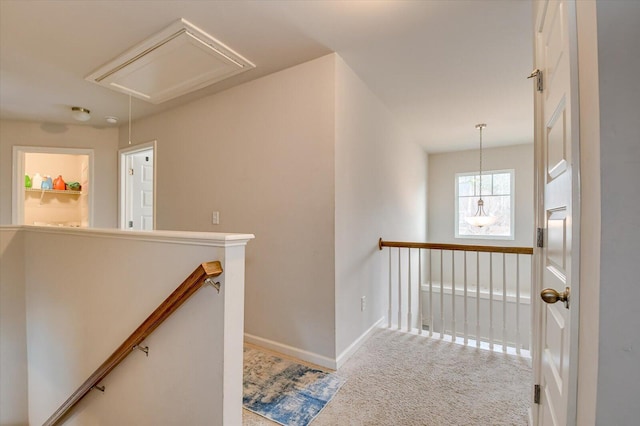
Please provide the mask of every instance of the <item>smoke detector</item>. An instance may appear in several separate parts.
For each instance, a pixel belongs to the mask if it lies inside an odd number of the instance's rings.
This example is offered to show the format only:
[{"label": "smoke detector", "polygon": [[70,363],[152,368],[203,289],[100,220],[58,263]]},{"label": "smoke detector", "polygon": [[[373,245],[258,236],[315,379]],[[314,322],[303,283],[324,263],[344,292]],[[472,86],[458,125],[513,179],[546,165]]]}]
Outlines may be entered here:
[{"label": "smoke detector", "polygon": [[85,79],[110,89],[122,92],[151,103],[158,104],[202,88],[256,67],[255,65],[222,43],[184,19],[180,19],[158,33],[143,41],[107,63],[89,75]]}]

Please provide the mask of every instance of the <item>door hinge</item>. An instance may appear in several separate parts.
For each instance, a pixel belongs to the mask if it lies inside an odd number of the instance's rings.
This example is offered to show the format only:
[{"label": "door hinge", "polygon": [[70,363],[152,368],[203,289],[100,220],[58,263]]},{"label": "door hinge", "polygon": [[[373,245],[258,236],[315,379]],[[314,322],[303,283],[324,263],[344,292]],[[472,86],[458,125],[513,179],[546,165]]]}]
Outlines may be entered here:
[{"label": "door hinge", "polygon": [[131,168],[128,170],[128,174],[130,175],[134,175],[134,170],[135,169]]},{"label": "door hinge", "polygon": [[133,228],[134,224],[133,221],[129,221],[128,223],[128,227],[131,228]]},{"label": "door hinge", "polygon": [[542,228],[537,228],[537,234],[536,243],[536,247],[542,248],[543,246],[544,248],[544,229]]},{"label": "door hinge", "polygon": [[540,404],[540,386],[539,384],[535,384],[534,387],[534,403],[536,404]]},{"label": "door hinge", "polygon": [[536,78],[536,89],[539,93],[543,91],[543,78],[542,71],[538,69],[536,69],[526,78]]}]

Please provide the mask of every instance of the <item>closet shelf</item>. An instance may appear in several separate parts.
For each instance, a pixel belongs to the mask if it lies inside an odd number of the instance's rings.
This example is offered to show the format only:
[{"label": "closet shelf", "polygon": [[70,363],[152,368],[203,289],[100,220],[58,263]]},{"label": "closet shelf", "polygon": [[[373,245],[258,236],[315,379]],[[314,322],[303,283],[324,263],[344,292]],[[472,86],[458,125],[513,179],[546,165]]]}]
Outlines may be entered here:
[{"label": "closet shelf", "polygon": [[25,192],[35,192],[44,194],[45,193],[65,194],[68,195],[81,195],[83,191],[71,190],[65,190],[45,189],[29,188],[25,188]]}]

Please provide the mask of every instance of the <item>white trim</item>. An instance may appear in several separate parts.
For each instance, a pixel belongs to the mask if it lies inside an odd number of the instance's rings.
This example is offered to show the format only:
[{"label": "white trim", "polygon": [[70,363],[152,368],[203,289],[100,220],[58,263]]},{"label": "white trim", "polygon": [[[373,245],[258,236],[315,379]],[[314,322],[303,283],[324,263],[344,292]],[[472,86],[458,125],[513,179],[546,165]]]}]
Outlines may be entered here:
[{"label": "white trim", "polygon": [[159,242],[205,246],[222,247],[245,246],[249,240],[255,238],[253,234],[241,234],[198,232],[174,231],[129,231],[114,229],[80,228],[36,226],[30,225],[22,225],[20,228],[26,231],[82,237],[97,237]]},{"label": "white trim", "polygon": [[380,327],[381,323],[384,321],[385,317],[383,316],[378,320],[367,330],[360,336],[347,348],[336,358],[336,369],[341,368],[344,364],[362,345],[373,333],[375,329]]},{"label": "white trim", "polygon": [[245,333],[244,336],[244,342],[255,345],[296,358],[300,360],[333,370],[337,370],[337,364],[336,360],[322,355],[307,351],[274,341]]},{"label": "white trim", "polygon": [[[494,288],[493,296],[493,301],[501,302],[503,298],[501,292],[503,288]],[[480,287],[480,299],[490,299],[490,292],[488,288]],[[507,303],[516,303],[516,293],[507,291]],[[531,303],[530,295],[525,295],[521,294],[520,299],[520,304],[527,305]],[[467,298],[471,298],[475,299],[477,293],[475,287],[468,287]],[[432,292],[440,294],[440,282],[432,281]],[[451,295],[451,282],[443,284],[444,295],[445,294]],[[456,285],[456,297],[464,297],[464,289]],[[429,292],[429,284],[424,282],[421,286],[421,292],[428,294]]]},{"label": "white trim", "polygon": [[82,189],[87,192],[88,214],[88,226],[92,228],[94,221],[94,174],[94,149],[86,148],[43,147],[31,146],[13,146],[13,151],[12,174],[13,179],[12,190],[12,224],[17,225],[24,225],[24,196],[25,154],[30,153],[58,154],[75,155],[87,155],[89,158],[89,172],[87,188]]},{"label": "white trim", "polygon": [[122,148],[118,150],[118,223],[120,229],[126,229],[125,218],[126,218],[125,209],[125,186],[126,164],[125,157],[142,151],[153,150],[153,217],[153,230],[157,229],[156,223],[157,217],[156,211],[157,201],[157,140],[151,141]]},{"label": "white trim", "polygon": [[260,337],[245,333],[244,338],[245,342],[254,345],[295,358],[299,360],[333,370],[336,370],[343,366],[346,361],[353,355],[372,334],[377,328],[381,328],[380,326],[386,317],[382,317],[361,335],[346,349],[335,359],[284,344]]}]

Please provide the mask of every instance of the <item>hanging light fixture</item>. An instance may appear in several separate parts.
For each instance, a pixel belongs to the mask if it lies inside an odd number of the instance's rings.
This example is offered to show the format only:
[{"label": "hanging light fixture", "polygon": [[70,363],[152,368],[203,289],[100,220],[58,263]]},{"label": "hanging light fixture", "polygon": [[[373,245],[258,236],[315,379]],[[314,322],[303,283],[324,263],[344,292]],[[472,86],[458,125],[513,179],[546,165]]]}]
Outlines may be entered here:
[{"label": "hanging light fixture", "polygon": [[482,129],[488,126],[485,124],[477,124],[475,127],[479,129],[480,135],[479,164],[480,162],[479,173],[479,198],[476,212],[474,216],[466,217],[465,221],[469,224],[475,227],[483,227],[492,225],[497,221],[497,217],[488,215],[484,209],[484,202],[482,198]]}]

